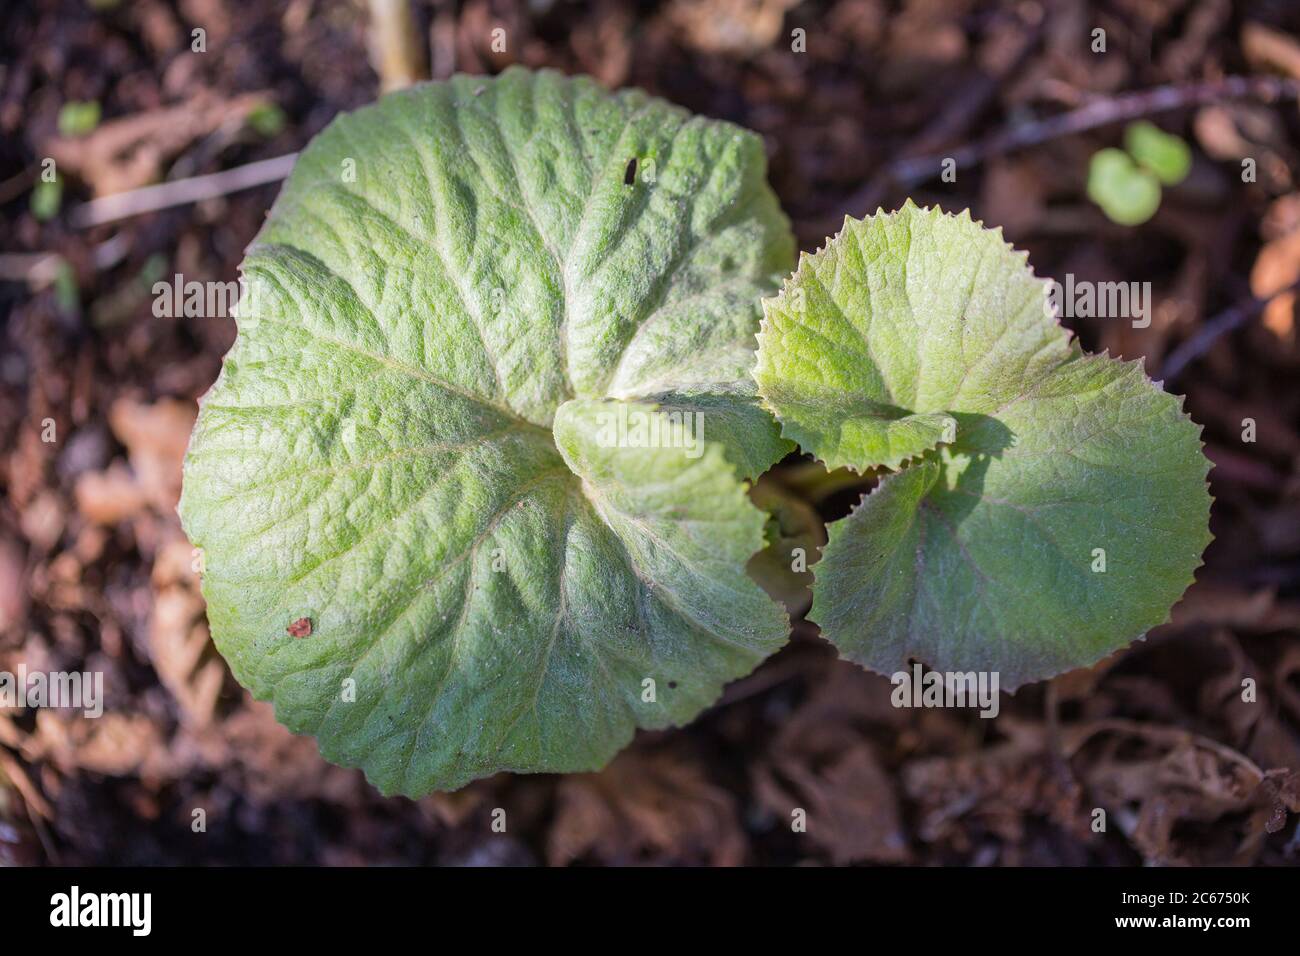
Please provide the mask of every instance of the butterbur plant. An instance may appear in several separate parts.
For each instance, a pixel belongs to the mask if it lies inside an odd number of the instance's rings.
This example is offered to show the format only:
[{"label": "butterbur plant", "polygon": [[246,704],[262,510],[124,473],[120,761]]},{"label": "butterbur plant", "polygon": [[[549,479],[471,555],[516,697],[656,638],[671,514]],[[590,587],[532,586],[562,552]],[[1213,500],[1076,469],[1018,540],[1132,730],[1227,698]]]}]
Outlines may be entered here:
[{"label": "butterbur plant", "polygon": [[884,475],[851,517],[834,523],[816,574],[811,617],[847,657],[886,673],[914,657],[939,668],[1000,670],[1011,685],[1098,660],[1161,621],[1188,583],[1207,539],[1206,467],[1195,426],[1135,365],[1083,354],[1043,308],[1044,286],[995,234],[970,221],[912,207],[853,223],[790,276],[794,239],[765,178],[763,146],[755,135],[631,91],[607,93],[590,80],[512,69],[495,78],[461,77],[400,92],[334,122],[305,150],[242,265],[252,295],[239,305],[239,336],[201,409],[186,462],[181,520],[204,559],[203,587],[214,640],[239,679],[295,732],[315,734],[327,759],[361,768],[384,793],[425,794],[499,771],[573,771],[600,767],[640,729],[684,724],[788,639],[787,614],[745,573],[772,522],[747,496],[748,484],[797,446],[828,463]]}]

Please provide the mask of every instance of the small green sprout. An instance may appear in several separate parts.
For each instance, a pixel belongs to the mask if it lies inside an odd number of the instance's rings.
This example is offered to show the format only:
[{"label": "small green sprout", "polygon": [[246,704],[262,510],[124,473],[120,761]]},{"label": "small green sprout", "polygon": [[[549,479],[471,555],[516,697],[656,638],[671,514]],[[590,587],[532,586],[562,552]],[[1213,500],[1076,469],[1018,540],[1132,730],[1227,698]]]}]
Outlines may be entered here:
[{"label": "small green sprout", "polygon": [[63,192],[63,183],[62,178],[56,175],[51,180],[41,179],[35,185],[30,196],[30,208],[34,217],[39,221],[46,222],[57,216],[61,207]]},{"label": "small green sprout", "polygon": [[277,104],[268,101],[256,104],[249,112],[246,119],[248,126],[261,136],[269,139],[281,133],[287,124],[287,119],[283,111]]},{"label": "small green sprout", "polygon": [[98,125],[101,118],[101,105],[96,101],[69,101],[61,107],[58,117],[58,127],[61,135],[74,138],[88,136]]},{"label": "small green sprout", "polygon": [[1116,223],[1131,226],[1140,225],[1152,217],[1160,206],[1162,186],[1175,186],[1187,176],[1191,165],[1191,150],[1183,140],[1144,120],[1129,125],[1125,132],[1125,150],[1107,147],[1094,154],[1090,162],[1087,186],[1087,195]]}]

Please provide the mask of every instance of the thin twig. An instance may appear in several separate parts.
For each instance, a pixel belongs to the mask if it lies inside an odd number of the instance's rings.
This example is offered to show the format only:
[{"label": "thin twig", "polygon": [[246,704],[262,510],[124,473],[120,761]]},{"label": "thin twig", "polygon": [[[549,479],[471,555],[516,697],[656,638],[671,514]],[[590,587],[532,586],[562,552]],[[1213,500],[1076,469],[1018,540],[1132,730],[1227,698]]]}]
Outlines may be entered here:
[{"label": "thin twig", "polygon": [[70,220],[74,226],[84,228],[103,224],[145,213],[215,198],[286,178],[292,169],[298,154],[293,153],[211,174],[172,181],[102,197],[83,204],[72,211]]},{"label": "thin twig", "polygon": [[1270,302],[1280,296],[1300,292],[1300,278],[1267,297],[1246,299],[1225,310],[1201,326],[1197,333],[1177,347],[1162,364],[1163,381],[1167,384],[1179,376],[1189,364],[1203,356],[1218,339],[1244,325],[1264,310]]},{"label": "thin twig", "polygon": [[1008,126],[979,141],[959,147],[946,153],[899,159],[887,167],[885,173],[848,198],[845,204],[850,210],[862,210],[870,214],[892,187],[909,189],[938,176],[946,159],[954,160],[958,168],[969,168],[989,158],[1062,137],[1163,112],[1237,99],[1250,99],[1269,102],[1300,97],[1300,80],[1275,77],[1229,76],[1217,80],[1181,85],[1172,84],[1110,97],[1096,99],[1077,109],[1043,119]]},{"label": "thin twig", "polygon": [[63,258],[58,253],[50,252],[36,252],[34,253],[0,253],[0,282],[21,282],[37,285],[46,285],[53,281]]},{"label": "thin twig", "polygon": [[[16,253],[0,253],[0,281],[16,281],[28,283],[33,289],[40,289],[54,281],[58,274],[60,266],[66,261],[62,255],[56,252]],[[94,247],[90,259],[91,265],[97,270],[109,269],[121,262],[130,250],[132,244],[128,233],[119,232]]]}]

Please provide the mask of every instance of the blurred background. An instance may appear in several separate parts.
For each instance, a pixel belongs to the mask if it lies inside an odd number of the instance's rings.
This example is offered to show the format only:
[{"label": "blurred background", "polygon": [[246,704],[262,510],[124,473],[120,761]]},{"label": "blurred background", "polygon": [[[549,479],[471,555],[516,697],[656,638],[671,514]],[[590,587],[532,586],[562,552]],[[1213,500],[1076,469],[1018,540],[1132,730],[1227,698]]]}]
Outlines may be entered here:
[{"label": "blurred background", "polygon": [[[1300,372],[1294,293],[1299,276],[1300,6],[1289,0],[1023,0],[778,0],[362,2],[355,0],[20,0],[6,4],[0,38],[0,669],[103,671],[106,714],[94,721],[59,710],[0,709],[0,864],[744,864],[1296,864],[1300,854]],[[843,222],[906,199],[971,211],[1027,251],[1039,275],[1152,284],[1151,324],[1067,318],[1087,348],[1137,359],[1187,401],[1213,462],[1214,544],[1172,622],[1099,666],[1022,689],[992,722],[965,711],[893,709],[888,681],[840,660],[811,625],[798,622],[793,642],[688,728],[643,735],[599,775],[498,777],[418,801],[380,798],[357,772],[330,766],[240,689],[211,645],[190,552],[173,510],[196,399],[211,385],[235,333],[230,318],[156,318],[152,285],[159,280],[231,281],[295,153],[334,116],[414,79],[497,71],[512,63],[591,74],[607,86],[637,85],[695,111],[746,125],[766,139],[772,183],[808,252]],[[780,510],[774,534],[816,543],[819,518],[842,516],[866,486],[790,459],[753,492]],[[1153,178],[1130,126],[1145,119],[1172,136],[1154,144],[1175,172]],[[791,832],[791,807],[808,810],[809,832]],[[491,832],[492,809],[507,809],[509,833]],[[1092,829],[1096,807],[1108,811],[1105,833]]]}]

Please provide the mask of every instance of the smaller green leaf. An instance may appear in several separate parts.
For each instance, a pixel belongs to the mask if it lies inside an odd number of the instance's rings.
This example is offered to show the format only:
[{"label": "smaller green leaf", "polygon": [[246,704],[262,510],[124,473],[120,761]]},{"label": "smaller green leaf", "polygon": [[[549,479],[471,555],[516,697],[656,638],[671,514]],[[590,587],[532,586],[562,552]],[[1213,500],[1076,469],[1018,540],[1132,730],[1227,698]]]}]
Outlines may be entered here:
[{"label": "smaller green leaf", "polygon": [[1186,142],[1179,137],[1165,132],[1150,122],[1140,121],[1129,125],[1125,132],[1125,147],[1136,162],[1150,171],[1165,185],[1175,185],[1185,179],[1191,167],[1191,151]]},{"label": "smaller green leaf", "polygon": [[945,217],[940,210],[920,210],[909,202],[900,212],[863,221],[847,220],[842,231],[814,256],[802,256],[798,268],[777,297],[765,300],[756,378],[763,403],[778,416],[783,434],[833,468],[894,468],[959,437],[955,408],[981,413],[1014,396],[1008,389],[1015,380],[998,366],[998,359],[1029,374],[1046,369],[1068,350],[1061,328],[1043,320],[1047,307],[1043,284],[1023,267],[1024,256],[1011,251],[999,233],[984,229],[966,214]]},{"label": "smaller green leaf", "polygon": [[1148,221],[1159,207],[1161,196],[1161,185],[1155,176],[1138,166],[1128,154],[1119,149],[1107,148],[1095,153],[1090,162],[1087,186],[1087,194],[1105,213],[1111,220],[1121,225],[1136,226]]},{"label": "smaller green leaf", "polygon": [[942,412],[909,413],[903,409],[862,397],[846,401],[844,396],[831,391],[822,392],[815,388],[786,389],[784,383],[774,382],[769,391],[770,400],[793,417],[787,433],[804,445],[816,431],[826,463],[831,467],[859,468],[861,462],[892,468],[937,446],[956,431],[956,420]]},{"label": "smaller green leaf", "polygon": [[[1209,538],[1207,469],[1197,430],[1174,397],[1156,387],[1136,364],[1083,353],[1045,307],[1047,286],[995,229],[908,203],[899,211],[847,224],[821,251],[804,259],[777,299],[767,299],[755,378],[786,433],[819,458],[861,470],[899,459],[900,448],[923,452],[881,481],[849,517],[833,523],[815,573],[810,618],[847,658],[887,675],[918,659],[940,670],[997,672],[1005,689],[1098,661],[1167,619],[1170,608],[1188,586]],[[888,416],[874,434],[859,424],[883,405]],[[956,422],[956,430],[940,433],[943,419]]]},{"label": "smaller green leaf", "polygon": [[267,101],[258,104],[249,111],[246,120],[250,128],[260,135],[266,138],[271,138],[277,135],[285,128],[287,120],[283,110],[275,103]]}]

